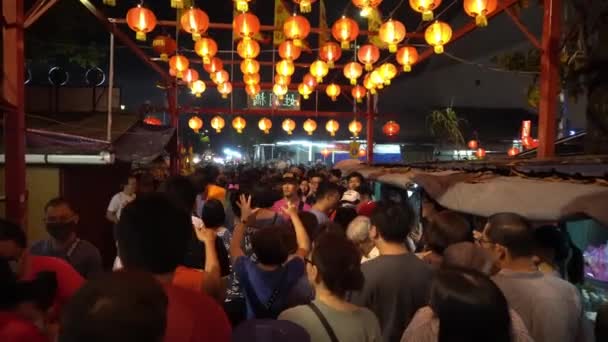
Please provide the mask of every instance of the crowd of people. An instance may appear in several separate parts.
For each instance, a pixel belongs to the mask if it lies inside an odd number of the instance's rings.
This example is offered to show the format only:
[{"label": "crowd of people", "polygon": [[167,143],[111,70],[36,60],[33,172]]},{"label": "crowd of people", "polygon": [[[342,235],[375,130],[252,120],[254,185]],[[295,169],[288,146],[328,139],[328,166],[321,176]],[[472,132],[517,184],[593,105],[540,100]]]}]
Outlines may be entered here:
[{"label": "crowd of people", "polygon": [[193,175],[170,177],[155,190],[138,193],[136,177],[128,177],[121,192],[112,198],[104,217],[113,224],[117,255],[113,270],[103,270],[100,252],[94,245],[78,236],[78,215],[70,202],[62,198],[51,199],[44,209],[48,239],[30,243],[21,227],[0,219],[0,340],[10,342],[142,341],[191,342],[197,341],[428,342],[441,341],[568,342],[608,340],[608,308],[599,311],[595,327],[587,320],[575,284],[582,281],[580,254],[563,231],[554,226],[533,227],[531,222],[514,213],[498,213],[482,221],[442,208],[424,193],[421,211],[414,210],[407,201],[396,202],[374,197],[374,189],[360,173],[343,176],[339,170],[292,168],[285,170],[249,167],[221,170],[210,164],[195,171]]}]

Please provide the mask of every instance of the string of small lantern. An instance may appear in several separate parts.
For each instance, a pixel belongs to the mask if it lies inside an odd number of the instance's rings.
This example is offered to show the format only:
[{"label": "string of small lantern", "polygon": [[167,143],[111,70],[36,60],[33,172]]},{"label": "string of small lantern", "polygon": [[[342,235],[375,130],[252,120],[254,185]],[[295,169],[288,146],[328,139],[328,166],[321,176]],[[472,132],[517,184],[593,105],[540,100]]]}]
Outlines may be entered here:
[{"label": "string of small lantern", "polygon": [[[171,6],[183,11],[180,20],[181,27],[190,34],[195,42],[194,52],[202,58],[203,66],[224,99],[232,92],[231,77],[224,68],[221,60],[216,55],[218,51],[217,43],[206,34],[209,24],[207,13],[197,7],[183,8],[184,0],[171,0]],[[359,103],[368,93],[373,94],[389,85],[399,71],[393,63],[385,62],[374,68],[380,57],[380,48],[374,44],[368,43],[361,46],[356,53],[357,61],[348,62],[343,68],[343,74],[352,84],[351,95]],[[237,52],[243,60],[240,65],[247,95],[254,97],[261,91],[259,70],[261,64],[255,59],[260,53],[260,47],[256,39],[260,29],[260,20],[249,11],[248,0],[234,0],[236,12],[233,22],[233,33],[238,39]],[[359,25],[352,19],[342,15],[331,27],[332,36],[339,44],[329,41],[320,46],[318,59],[310,64],[309,71],[298,85],[298,91],[304,99],[308,98],[342,55],[342,50],[348,50],[359,35]],[[275,66],[273,92],[280,100],[287,92],[295,67],[294,62],[300,56],[302,43],[310,33],[310,24],[305,16],[295,13],[283,22],[284,41],[279,45],[278,51],[281,59]],[[407,36],[405,25],[391,16],[405,1],[401,1],[378,30],[378,37],[386,46],[404,72],[410,72],[419,58],[418,50],[407,41],[402,45]],[[169,61],[170,73],[188,85],[195,96],[200,97],[207,87],[195,70],[190,68],[188,59],[177,51],[177,43],[171,37],[160,35],[153,40],[153,47],[163,61]],[[434,19],[433,11],[439,7],[441,0],[410,0],[410,7],[421,14],[423,22],[431,22],[425,29],[424,38],[437,55],[444,52],[444,47],[452,38],[452,29],[447,23]],[[153,12],[140,4],[127,12],[127,22],[130,28],[135,31],[137,40],[146,41],[146,34],[155,28],[156,18]],[[497,0],[478,1],[474,0],[465,0],[463,4],[466,13],[474,18],[478,26],[488,26],[487,15],[497,10]],[[361,10],[361,16],[367,16],[381,4],[383,0],[351,0],[352,4]],[[341,94],[340,86],[333,81],[325,87],[326,93],[333,101]],[[291,0],[298,5],[302,14],[309,13],[315,0]],[[396,135],[400,127],[392,120],[384,126],[385,134]],[[231,124],[239,133],[245,128],[246,121],[238,115]],[[362,124],[354,119],[348,127],[355,137],[362,131]],[[328,120],[326,130],[333,136],[340,127],[335,120]],[[224,120],[215,116],[211,121],[212,127],[219,131],[224,127]],[[281,127],[290,134],[296,126],[292,119],[286,119]],[[266,132],[272,126],[270,119],[264,118],[257,125]],[[103,0],[107,5],[115,5],[115,0]]]}]

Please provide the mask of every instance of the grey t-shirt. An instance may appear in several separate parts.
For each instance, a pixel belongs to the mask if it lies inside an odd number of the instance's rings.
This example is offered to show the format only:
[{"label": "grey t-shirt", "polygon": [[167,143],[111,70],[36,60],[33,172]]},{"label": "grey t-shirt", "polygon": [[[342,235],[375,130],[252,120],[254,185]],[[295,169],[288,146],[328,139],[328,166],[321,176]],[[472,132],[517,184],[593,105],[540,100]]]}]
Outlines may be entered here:
[{"label": "grey t-shirt", "polygon": [[581,336],[584,336],[582,325],[584,319],[579,295],[576,288],[569,283],[555,276],[543,274],[542,272],[515,272],[507,270],[502,270],[492,278],[505,295],[511,309],[515,310],[521,317],[535,341],[567,342],[580,341]]},{"label": "grey t-shirt", "polygon": [[[380,327],[377,319],[373,312],[365,308],[361,308],[354,311],[340,311],[330,307],[317,300],[312,301],[319,309],[328,322],[339,341],[352,342],[378,342],[382,341]],[[318,342],[331,342],[329,335],[320,320],[310,307],[303,305],[286,310],[279,315],[278,319],[291,321],[299,325],[305,329],[311,337],[311,341]]]},{"label": "grey t-shirt", "polygon": [[360,291],[351,294],[351,302],[371,309],[378,317],[382,330],[383,341],[390,342],[400,341],[403,332],[418,309],[428,304],[428,293],[432,275],[432,270],[427,264],[419,259],[415,254],[409,253],[398,255],[382,255],[361,265],[365,279],[364,288]]},{"label": "grey t-shirt", "polygon": [[52,241],[50,240],[40,240],[30,247],[30,253],[34,255],[56,257],[66,260],[69,264],[85,278],[89,278],[103,271],[102,261],[98,248],[86,240],[78,239],[74,243],[66,252],[56,249]]}]

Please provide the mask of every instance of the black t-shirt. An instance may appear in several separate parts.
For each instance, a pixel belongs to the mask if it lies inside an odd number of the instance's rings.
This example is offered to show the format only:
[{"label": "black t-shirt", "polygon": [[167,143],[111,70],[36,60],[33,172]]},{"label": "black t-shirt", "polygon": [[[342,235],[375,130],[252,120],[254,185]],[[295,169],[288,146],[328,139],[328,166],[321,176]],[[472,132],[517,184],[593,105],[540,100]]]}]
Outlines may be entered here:
[{"label": "black t-shirt", "polygon": [[[183,266],[200,269],[204,269],[205,261],[205,246],[196,236],[196,234],[193,230],[183,264]],[[215,242],[216,249],[218,256],[220,267],[221,276],[223,277],[231,275],[229,253],[226,249],[221,239],[217,238]]]},{"label": "black t-shirt", "polygon": [[375,313],[379,320],[382,329],[383,341],[388,342],[400,341],[403,332],[418,309],[428,304],[429,287],[431,283],[432,269],[412,253],[398,255],[383,255],[362,264],[362,269],[365,279],[364,288],[360,291],[351,294],[351,302],[357,305],[365,306]]}]

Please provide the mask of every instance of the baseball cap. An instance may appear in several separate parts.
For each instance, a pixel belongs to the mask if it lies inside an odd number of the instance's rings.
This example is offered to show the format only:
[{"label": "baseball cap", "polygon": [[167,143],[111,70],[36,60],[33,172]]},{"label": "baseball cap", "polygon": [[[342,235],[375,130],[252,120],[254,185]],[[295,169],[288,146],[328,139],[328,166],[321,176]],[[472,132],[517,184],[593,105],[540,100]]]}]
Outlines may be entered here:
[{"label": "baseball cap", "polygon": [[267,319],[255,319],[246,321],[241,324],[233,331],[232,338],[232,342],[264,342],[268,341],[279,342],[310,342],[311,340],[307,331],[300,326],[290,321]]},{"label": "baseball cap", "polygon": [[359,203],[360,199],[360,195],[357,191],[353,190],[347,190],[343,195],[341,199],[341,203],[354,206],[355,205]]}]

